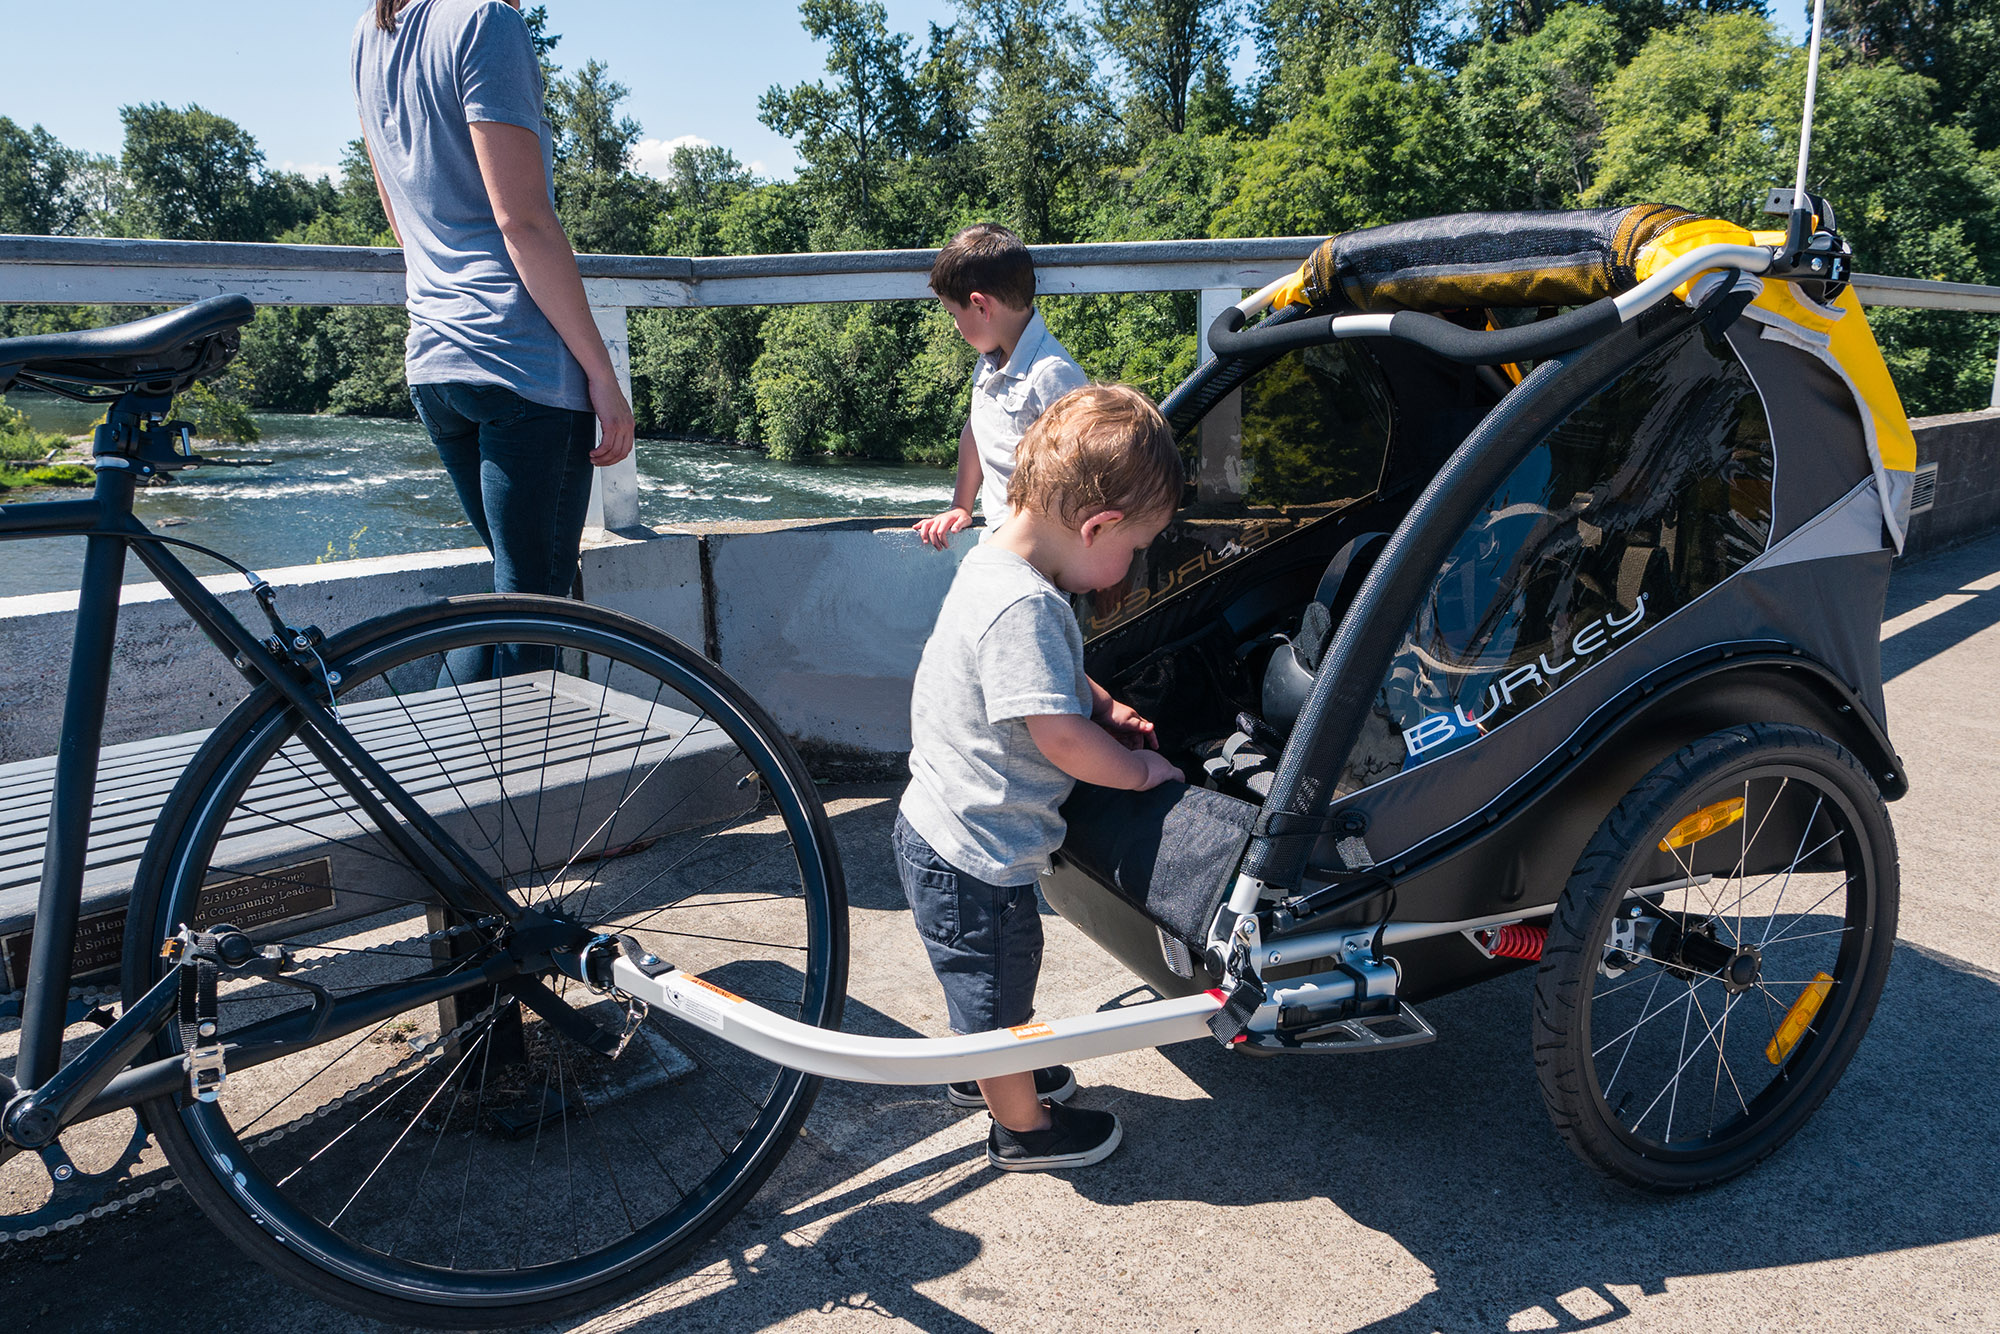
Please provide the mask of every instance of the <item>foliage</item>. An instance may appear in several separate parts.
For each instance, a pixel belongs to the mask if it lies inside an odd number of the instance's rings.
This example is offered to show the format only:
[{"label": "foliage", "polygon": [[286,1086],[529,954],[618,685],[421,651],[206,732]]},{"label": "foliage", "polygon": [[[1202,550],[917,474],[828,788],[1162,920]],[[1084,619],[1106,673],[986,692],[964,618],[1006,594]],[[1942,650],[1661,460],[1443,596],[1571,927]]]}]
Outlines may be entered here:
[{"label": "foliage", "polygon": [[62,434],[33,430],[19,410],[0,401],[0,492],[16,488],[42,486],[88,486],[94,481],[91,469],[81,464],[44,462],[68,448],[69,441]]},{"label": "foliage", "polygon": [[1424,69],[1398,66],[1384,54],[1329,73],[1324,91],[1297,115],[1247,147],[1238,161],[1230,198],[1214,213],[1214,232],[1225,236],[1319,235],[1468,207],[1474,202],[1463,188],[1460,172],[1466,156],[1447,81]]},{"label": "foliage", "polygon": [[66,147],[40,125],[25,130],[7,117],[0,117],[0,233],[57,235],[75,232],[89,210],[83,196],[78,191],[84,166],[84,156]]},{"label": "foliage", "polygon": [[197,383],[175,398],[169,415],[187,421],[198,439],[229,443],[252,443],[260,439],[260,432],[246,404],[249,395],[248,386],[241,383],[242,370],[234,365],[214,383]]},{"label": "foliage", "polygon": [[264,156],[253,136],[234,123],[192,104],[179,110],[156,102],[120,108],[125,131],[121,168],[128,184],[116,224],[125,235],[232,241],[260,241],[308,220],[331,203],[332,186],[291,173],[264,171]]},{"label": "foliage", "polygon": [[1204,75],[1220,69],[1233,57],[1238,42],[1234,32],[1241,10],[1237,0],[1098,0],[1096,33],[1122,66],[1130,91],[1125,120],[1128,131],[1143,139],[1181,134],[1188,128]]},{"label": "foliage", "polygon": [[[525,10],[555,134],[557,211],[579,251],[707,256],[936,245],[971,221],[999,219],[1035,243],[1324,233],[1460,209],[1551,209],[1660,200],[1756,225],[1765,188],[1790,180],[1805,54],[1770,23],[1761,0],[1474,0],[958,0],[954,22],[899,33],[883,0],[802,0],[798,19],[827,55],[821,78],[764,92],[760,117],[794,142],[803,165],[796,179],[759,179],[725,147],[687,143],[653,176],[635,170],[627,90],[600,59],[564,71],[544,7]],[[1813,183],[1833,201],[1865,271],[1989,283],[2000,277],[2000,0],[1835,0],[1821,75]],[[628,324],[640,431],[731,439],[799,460],[829,453],[952,461],[974,354],[927,302],[794,308],[634,311]],[[200,107],[124,107],[124,154],[102,159],[68,149],[44,130],[0,119],[0,231],[392,245],[361,143],[350,144],[334,181],[271,172],[249,131]],[[238,374],[205,391],[212,419],[254,410],[411,414],[401,361],[408,320],[398,308],[270,308],[245,330]],[[1196,363],[1193,293],[1048,297],[1042,312],[1091,375],[1164,393]],[[1990,386],[1995,321],[1954,312],[1874,310],[1870,317],[1913,414],[1983,406]],[[80,307],[0,308],[0,335],[92,326],[134,312]],[[1237,87],[1228,62],[1245,37],[1256,47],[1257,75]]]}]

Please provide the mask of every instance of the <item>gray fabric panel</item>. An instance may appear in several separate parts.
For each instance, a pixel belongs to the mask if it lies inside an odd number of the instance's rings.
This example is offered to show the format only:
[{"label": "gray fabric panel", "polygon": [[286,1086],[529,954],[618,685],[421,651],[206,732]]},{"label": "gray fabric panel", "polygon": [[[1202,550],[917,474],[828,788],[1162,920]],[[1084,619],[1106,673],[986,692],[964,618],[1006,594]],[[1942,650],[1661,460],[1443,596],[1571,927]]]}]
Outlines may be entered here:
[{"label": "gray fabric panel", "polygon": [[1798,347],[1760,337],[1760,326],[1746,319],[1732,327],[1727,338],[1753,377],[1763,401],[1776,457],[1772,539],[1779,542],[1842,500],[1858,479],[1874,475],[1853,393],[1831,369]]},{"label": "gray fabric panel", "polygon": [[1844,498],[1759,556],[1748,568],[1759,569],[1792,563],[1873,552],[1886,547],[1880,493],[1872,476],[1856,484]]},{"label": "gray fabric panel", "polygon": [[1119,791],[1080,782],[1061,810],[1068,827],[1062,853],[1171,934],[1198,952],[1205,947],[1209,926],[1235,872],[1259,807],[1208,789],[1169,782],[1144,792]]}]

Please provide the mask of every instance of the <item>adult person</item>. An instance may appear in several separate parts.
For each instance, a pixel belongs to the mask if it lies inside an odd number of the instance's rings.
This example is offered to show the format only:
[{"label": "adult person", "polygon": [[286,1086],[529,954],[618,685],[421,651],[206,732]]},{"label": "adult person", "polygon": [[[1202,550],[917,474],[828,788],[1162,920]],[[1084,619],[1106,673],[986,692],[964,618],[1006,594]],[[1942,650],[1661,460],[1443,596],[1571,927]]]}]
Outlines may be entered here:
[{"label": "adult person", "polygon": [[[495,591],[566,595],[573,588],[593,466],[606,467],[625,459],[633,446],[634,418],[589,310],[574,254],[553,207],[553,130],[546,117],[539,62],[516,0],[376,0],[356,24],[351,51],[355,97],[382,205],[405,256],[410,322],[405,368],[412,399],[476,531],[492,553]],[[455,659],[447,666],[460,681],[536,665]]]}]

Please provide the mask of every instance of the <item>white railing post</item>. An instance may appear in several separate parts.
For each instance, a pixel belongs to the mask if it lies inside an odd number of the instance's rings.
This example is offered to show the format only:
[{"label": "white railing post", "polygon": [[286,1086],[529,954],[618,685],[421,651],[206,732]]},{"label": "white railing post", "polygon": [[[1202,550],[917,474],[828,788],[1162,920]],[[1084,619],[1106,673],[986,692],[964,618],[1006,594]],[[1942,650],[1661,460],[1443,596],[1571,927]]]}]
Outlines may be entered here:
[{"label": "white railing post", "polygon": [[[592,494],[586,522],[587,528],[599,530],[637,527],[639,522],[636,452],[611,467],[594,469]],[[626,307],[593,307],[592,314],[628,402],[633,393]]]},{"label": "white railing post", "polygon": [[[1229,394],[1210,409],[1201,422],[1200,451],[1196,480],[1198,502],[1204,504],[1239,503],[1245,494],[1241,445],[1241,391]],[[1207,329],[1224,310],[1244,299],[1242,288],[1211,288],[1200,290],[1196,333],[1201,364],[1214,359],[1207,343]]]}]

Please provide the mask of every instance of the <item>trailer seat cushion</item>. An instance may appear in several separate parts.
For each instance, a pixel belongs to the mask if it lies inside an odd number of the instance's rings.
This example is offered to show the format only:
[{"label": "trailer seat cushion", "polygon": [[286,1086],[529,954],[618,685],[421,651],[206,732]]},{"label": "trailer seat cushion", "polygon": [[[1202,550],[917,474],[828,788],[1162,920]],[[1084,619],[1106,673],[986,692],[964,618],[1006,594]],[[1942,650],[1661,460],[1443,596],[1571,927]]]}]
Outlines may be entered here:
[{"label": "trailer seat cushion", "polygon": [[1068,826],[1062,854],[1170,934],[1197,951],[1205,947],[1208,930],[1244,851],[1258,808],[1254,804],[1208,789],[1171,782],[1142,793],[1079,784],[1061,810]]}]

